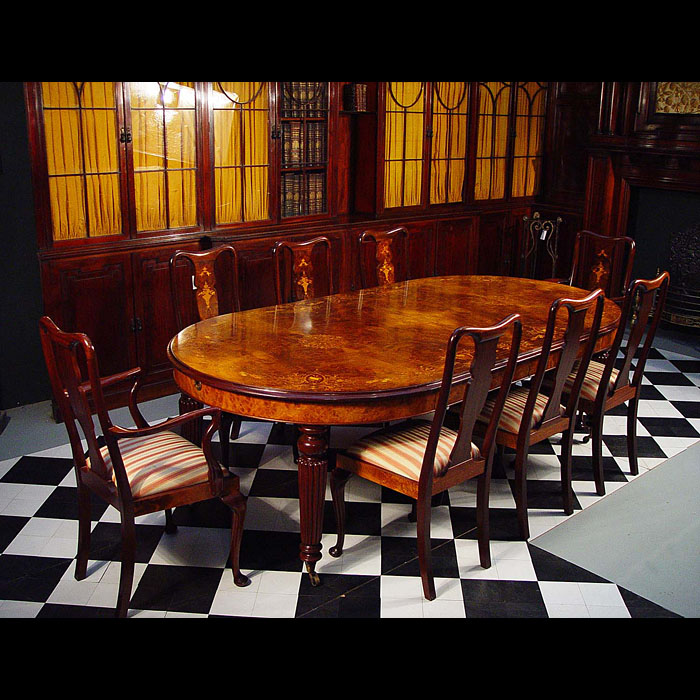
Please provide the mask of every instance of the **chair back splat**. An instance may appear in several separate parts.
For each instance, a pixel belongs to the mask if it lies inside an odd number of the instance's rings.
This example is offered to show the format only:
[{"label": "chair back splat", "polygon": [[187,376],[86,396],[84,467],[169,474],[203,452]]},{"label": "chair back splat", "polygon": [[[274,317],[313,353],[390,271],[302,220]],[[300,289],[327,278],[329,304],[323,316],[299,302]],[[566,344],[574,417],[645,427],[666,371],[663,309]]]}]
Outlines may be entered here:
[{"label": "chair back splat", "polygon": [[[549,357],[554,345],[555,332],[560,326],[560,314],[567,311],[568,317],[563,336],[563,344],[557,364],[552,376],[548,377],[549,392],[545,408],[540,419],[530,424],[523,422],[520,433],[527,433],[561,417],[560,407],[566,381],[578,360],[578,366],[575,383],[565,408],[565,415],[570,417],[574,415],[580,390],[598,338],[604,303],[604,296],[602,290],[598,289],[580,300],[561,298],[554,301],[550,308],[544,341],[536,371],[531,383],[526,405],[523,416],[533,415],[536,400],[542,386],[548,366]],[[588,336],[582,354],[580,353],[588,311],[595,306]]]},{"label": "chair back splat", "polygon": [[578,232],[574,244],[572,269],[568,284],[572,286],[588,290],[602,288],[606,296],[620,304],[630,283],[635,253],[635,241],[627,236],[611,237],[585,230]]},{"label": "chair back splat", "polygon": [[[200,252],[178,250],[171,257],[169,266],[171,294],[175,310],[178,330],[182,330],[188,325],[226,313],[241,311],[239,287],[239,267],[237,251],[230,245],[223,245]],[[231,459],[229,440],[239,437],[242,417],[228,413],[222,413],[220,423],[220,442],[223,464],[227,469]],[[200,444],[202,440],[202,421],[193,421],[182,429],[182,435],[194,443]],[[179,404],[181,413],[201,408],[203,404],[181,392]]]},{"label": "chair back splat", "polygon": [[[620,322],[613,344],[609,352],[604,375],[601,379],[601,386],[608,386],[613,368],[625,334],[629,325],[629,333],[623,353],[623,363],[614,382],[607,393],[611,393],[629,384],[636,389],[641,383],[644,369],[661,317],[669,287],[670,277],[668,272],[664,272],[654,280],[638,279],[631,283],[624,300]],[[642,345],[631,381],[629,377],[632,361]]]},{"label": "chair back splat", "polygon": [[201,252],[195,252],[180,250],[175,252],[170,259],[170,278],[171,292],[179,331],[194,322],[204,320],[225,313],[241,311],[238,276],[239,269],[237,252],[233,246],[224,245]]},{"label": "chair back splat", "polygon": [[[93,420],[93,405],[98,418],[102,433],[108,446],[115,440],[108,434],[112,424],[105,406],[96,355],[90,339],[82,333],[68,333],[61,331],[49,317],[42,317],[40,321],[41,342],[54,396],[68,433],[77,470],[82,470],[87,464],[81,443],[80,430],[86,441],[91,473],[98,477],[102,486],[112,497],[116,496],[115,485],[112,480],[112,468],[107,466],[100,450]],[[121,476],[118,471],[116,475],[118,481]]]},{"label": "chair back splat", "polygon": [[[325,236],[319,236],[312,239],[299,242],[293,241],[280,241],[275,244],[272,254],[275,272],[275,286],[277,305],[334,294],[334,289],[330,239]],[[319,257],[317,251],[322,248],[324,252],[323,262],[319,264]]]},{"label": "chair back splat", "polygon": [[409,279],[409,264],[408,233],[405,227],[397,227],[387,231],[367,230],[360,234],[358,240],[359,252],[360,283],[363,289],[369,286],[381,286]]}]

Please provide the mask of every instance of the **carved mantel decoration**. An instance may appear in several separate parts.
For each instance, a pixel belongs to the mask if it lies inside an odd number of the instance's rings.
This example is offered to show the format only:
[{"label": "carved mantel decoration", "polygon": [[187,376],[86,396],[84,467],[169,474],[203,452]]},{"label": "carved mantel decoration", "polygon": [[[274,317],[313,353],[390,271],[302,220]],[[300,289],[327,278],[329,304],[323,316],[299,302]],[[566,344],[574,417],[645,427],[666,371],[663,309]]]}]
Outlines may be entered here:
[{"label": "carved mantel decoration", "polygon": [[700,114],[700,82],[658,82],[656,92],[656,113],[671,114]]}]

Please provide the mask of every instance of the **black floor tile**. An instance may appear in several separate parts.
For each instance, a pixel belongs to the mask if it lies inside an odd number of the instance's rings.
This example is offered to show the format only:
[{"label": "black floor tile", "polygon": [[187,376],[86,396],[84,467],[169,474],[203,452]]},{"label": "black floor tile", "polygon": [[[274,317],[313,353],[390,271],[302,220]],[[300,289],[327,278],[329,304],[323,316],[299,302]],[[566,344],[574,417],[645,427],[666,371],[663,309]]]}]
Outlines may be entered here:
[{"label": "black floor tile", "polygon": [[177,612],[208,614],[222,576],[222,569],[210,567],[194,567],[150,564],[145,570],[131,599],[130,608],[142,610],[161,610]]},{"label": "black floor tile", "polygon": [[529,550],[538,581],[556,581],[607,583],[607,580],[578,566],[540,548],[528,542]]},{"label": "black floor tile", "polygon": [[26,517],[5,515],[0,515],[0,555],[32,518]]},{"label": "black floor tile", "polygon": [[[672,406],[678,410],[685,418],[700,418],[700,400],[698,401],[671,401]],[[697,391],[700,398],[700,386]]]},{"label": "black floor tile", "polygon": [[[69,519],[74,520],[78,520],[78,500],[76,487],[64,487],[57,486],[35,513],[35,517],[50,518]],[[90,517],[93,521],[98,520],[103,516],[109,505],[92,494],[90,496],[91,512]]]},{"label": "black floor tile", "polygon": [[[667,456],[652,436],[637,436],[637,442],[638,458],[666,458]],[[627,440],[626,435],[603,435],[603,442],[613,456],[618,457],[628,457]]]},{"label": "black floor tile", "polygon": [[681,618],[681,616],[654,603],[628,590],[621,586],[617,587],[632,618]]},{"label": "black floor tile", "polygon": [[640,417],[638,420],[650,434],[659,437],[690,437],[700,439],[700,434],[688,421],[683,418],[647,417]]},{"label": "black floor tile", "polygon": [[70,565],[72,560],[60,558],[25,556],[2,554],[0,558],[0,600],[11,600],[41,602],[46,601]]},{"label": "black floor tile", "polygon": [[0,480],[0,482],[58,486],[73,469],[73,459],[56,458],[33,456],[23,456],[17,462]]}]

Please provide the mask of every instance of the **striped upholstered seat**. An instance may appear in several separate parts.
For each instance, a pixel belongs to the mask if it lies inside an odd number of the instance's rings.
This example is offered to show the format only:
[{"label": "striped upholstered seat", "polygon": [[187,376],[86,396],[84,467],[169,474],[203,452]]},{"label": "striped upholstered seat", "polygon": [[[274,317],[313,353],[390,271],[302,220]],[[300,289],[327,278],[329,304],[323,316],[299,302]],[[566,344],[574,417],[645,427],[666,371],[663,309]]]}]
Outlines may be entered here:
[{"label": "striped upholstered seat", "polygon": [[[400,475],[418,481],[423,459],[432,423],[425,421],[418,421],[387,431],[378,431],[359,440],[345,451],[348,455],[365,462],[373,464]],[[457,432],[443,425],[436,450],[435,467],[437,472],[446,465],[457,438]],[[472,458],[479,458],[480,454],[478,448],[472,443]]]},{"label": "striped upholstered seat", "polygon": [[[529,389],[525,387],[513,387],[509,392],[498,428],[511,433],[518,433],[520,428],[523,414],[529,393]],[[536,399],[533,414],[533,424],[536,424],[542,418],[548,399],[546,395],[538,393]],[[481,414],[478,418],[479,422],[488,423],[496,399],[495,395],[487,399]],[[560,413],[564,414],[564,407],[560,406]]]},{"label": "striped upholstered seat", "polygon": [[[605,364],[591,360],[583,382],[580,394],[581,398],[589,401],[594,402],[597,394],[605,367]],[[567,378],[565,382],[565,391],[570,391],[576,378],[576,374],[578,367],[578,360],[573,370]],[[609,385],[610,389],[614,384],[618,375],[618,370],[613,368],[611,374]]]},{"label": "striped upholstered seat", "polygon": [[[208,482],[208,469],[206,460],[201,449],[174,432],[166,431],[153,435],[144,437],[124,438],[119,441],[119,447],[133,495],[136,499],[151,496],[157,493],[201,483]],[[100,451],[108,467],[112,468],[112,462],[106,445]]]}]

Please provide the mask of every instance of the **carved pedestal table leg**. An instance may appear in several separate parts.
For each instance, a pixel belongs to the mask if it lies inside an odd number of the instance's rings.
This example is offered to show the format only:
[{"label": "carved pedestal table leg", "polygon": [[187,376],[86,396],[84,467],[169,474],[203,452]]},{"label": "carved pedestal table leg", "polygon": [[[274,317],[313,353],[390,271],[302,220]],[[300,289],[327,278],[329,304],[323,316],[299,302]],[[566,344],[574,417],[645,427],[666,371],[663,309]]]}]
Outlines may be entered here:
[{"label": "carved pedestal table leg", "polygon": [[320,579],[315,570],[315,563],[321,559],[321,539],[323,522],[325,491],[328,467],[328,457],[327,453],[329,429],[323,426],[299,426],[300,435],[297,442],[299,452],[298,471],[301,540],[300,549],[300,559],[304,561],[313,586],[320,585]]}]

